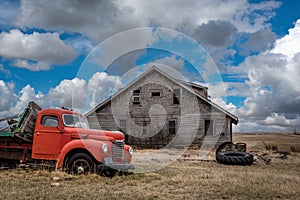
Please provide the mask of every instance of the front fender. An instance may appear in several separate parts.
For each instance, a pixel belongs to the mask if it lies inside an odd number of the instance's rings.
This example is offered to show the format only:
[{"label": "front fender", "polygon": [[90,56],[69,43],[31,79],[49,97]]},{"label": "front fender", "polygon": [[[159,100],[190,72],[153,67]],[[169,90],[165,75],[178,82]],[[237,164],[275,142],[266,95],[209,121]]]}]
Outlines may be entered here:
[{"label": "front fender", "polygon": [[124,150],[125,156],[124,155],[125,160],[129,163],[131,163],[132,159],[132,157],[129,153],[129,148],[130,150],[131,146],[125,144],[124,146]]},{"label": "front fender", "polygon": [[103,153],[102,150],[102,144],[106,144],[106,142],[89,139],[79,139],[77,140],[73,140],[68,143],[62,148],[61,152],[57,161],[56,168],[58,169],[62,167],[64,160],[67,154],[71,151],[75,149],[84,149],[88,151],[94,158],[94,159],[100,163],[104,162],[103,161],[103,158],[107,156],[107,153]]}]

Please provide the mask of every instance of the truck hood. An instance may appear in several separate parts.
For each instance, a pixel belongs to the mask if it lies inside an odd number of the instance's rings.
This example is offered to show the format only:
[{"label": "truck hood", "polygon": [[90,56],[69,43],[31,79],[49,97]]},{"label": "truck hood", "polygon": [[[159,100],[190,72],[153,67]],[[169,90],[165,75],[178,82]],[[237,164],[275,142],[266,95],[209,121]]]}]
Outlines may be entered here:
[{"label": "truck hood", "polygon": [[77,139],[92,139],[105,141],[122,140],[124,139],[124,135],[122,132],[116,131],[97,130],[93,129],[74,128],[69,127],[65,127],[65,131],[67,132],[71,132],[72,134],[72,138]]}]

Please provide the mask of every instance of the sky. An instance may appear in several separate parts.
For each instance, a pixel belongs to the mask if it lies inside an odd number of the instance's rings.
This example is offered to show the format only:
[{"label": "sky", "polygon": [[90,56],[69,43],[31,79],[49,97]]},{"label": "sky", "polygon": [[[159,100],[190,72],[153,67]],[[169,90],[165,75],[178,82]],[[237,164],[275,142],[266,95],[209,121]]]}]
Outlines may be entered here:
[{"label": "sky", "polygon": [[285,0],[279,1],[241,0],[214,0],[210,1],[194,0],[187,1],[175,0],[127,0],[103,1],[55,0],[51,1],[41,0],[14,0],[8,1],[2,0],[0,4],[0,118],[22,112],[29,101],[35,101],[43,107],[72,107],[80,112],[85,113],[131,81],[153,64],[157,64],[170,74],[191,82],[202,84],[208,87],[211,100],[223,107],[239,118],[239,124],[233,128],[235,132],[279,132],[300,130],[300,85],[298,81],[300,74],[300,6],[297,1]]}]

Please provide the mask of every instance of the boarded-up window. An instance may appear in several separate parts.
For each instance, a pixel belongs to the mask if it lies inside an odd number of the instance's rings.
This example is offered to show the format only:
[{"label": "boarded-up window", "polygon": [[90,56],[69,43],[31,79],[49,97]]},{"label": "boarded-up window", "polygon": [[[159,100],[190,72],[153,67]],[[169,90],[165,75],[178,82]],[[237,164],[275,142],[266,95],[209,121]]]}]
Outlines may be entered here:
[{"label": "boarded-up window", "polygon": [[140,104],[140,90],[138,89],[133,91],[133,96],[132,97],[133,99],[132,100],[133,104]]},{"label": "boarded-up window", "polygon": [[180,104],[180,89],[173,89],[173,104]]},{"label": "boarded-up window", "polygon": [[176,135],[176,120],[170,120],[168,126],[170,136],[171,135]]},{"label": "boarded-up window", "polygon": [[121,132],[126,133],[126,120],[119,120],[119,128]]},{"label": "boarded-up window", "polygon": [[205,135],[214,135],[214,120],[205,120]]}]

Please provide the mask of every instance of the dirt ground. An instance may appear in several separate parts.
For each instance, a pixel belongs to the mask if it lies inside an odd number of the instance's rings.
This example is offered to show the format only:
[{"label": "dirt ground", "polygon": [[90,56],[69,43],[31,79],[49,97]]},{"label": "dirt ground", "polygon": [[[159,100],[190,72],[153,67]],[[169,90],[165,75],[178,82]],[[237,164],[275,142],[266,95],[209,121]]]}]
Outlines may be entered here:
[{"label": "dirt ground", "polygon": [[271,162],[267,163],[262,160],[256,155],[256,160],[252,166],[231,166],[219,164],[213,161],[213,155],[207,155],[212,159],[200,159],[203,152],[198,149],[190,149],[179,159],[166,167],[156,171],[144,173],[137,173],[125,176],[116,176],[113,178],[102,177],[94,174],[86,176],[75,176],[60,172],[55,171],[51,172],[44,170],[25,170],[20,168],[12,170],[0,170],[1,185],[0,190],[0,199],[121,199],[229,199],[298,199],[300,195],[300,154],[295,152],[291,152],[286,159],[281,159],[278,154],[265,150],[261,140],[262,138],[266,144],[274,142],[280,148],[286,148],[290,145],[295,145],[300,144],[300,138],[296,137],[291,140],[287,139],[293,136],[286,136],[281,134],[276,136],[262,135],[251,136],[245,135],[238,135],[234,137],[234,141],[246,142],[250,150],[255,154],[262,154],[266,157],[270,158]]}]

